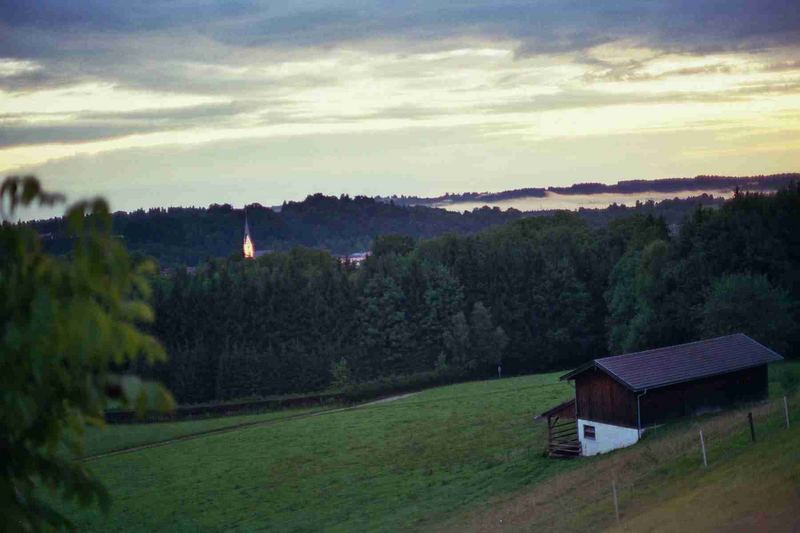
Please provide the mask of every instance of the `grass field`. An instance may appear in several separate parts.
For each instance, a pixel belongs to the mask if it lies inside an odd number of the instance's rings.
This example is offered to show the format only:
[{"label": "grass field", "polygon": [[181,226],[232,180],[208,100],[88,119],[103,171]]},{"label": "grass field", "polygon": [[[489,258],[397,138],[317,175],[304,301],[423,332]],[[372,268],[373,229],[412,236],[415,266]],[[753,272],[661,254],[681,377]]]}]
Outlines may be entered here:
[{"label": "grass field", "polygon": [[[602,457],[562,462],[543,458],[544,424],[532,422],[535,414],[573,395],[571,386],[557,381],[557,373],[457,385],[428,390],[396,401],[310,417],[282,420],[293,411],[253,415],[273,422],[93,460],[88,464],[110,489],[114,502],[109,516],[92,511],[72,512],[81,531],[119,531],[276,530],[280,531],[437,529],[454,530],[514,525],[522,529],[552,527],[571,529],[615,525],[607,484],[613,472],[618,477],[623,518],[646,527],[664,522],[657,509],[681,509],[682,496],[703,486],[695,483],[728,483],[721,470],[759,466],[759,460],[749,454],[763,446],[774,471],[796,481],[800,443],[798,428],[781,433],[778,420],[771,411],[758,420],[764,438],[755,446],[749,445],[737,413],[701,419],[708,427],[710,469],[698,473],[694,420],[659,430],[638,446]],[[88,448],[95,453],[203,431],[254,417],[234,417],[167,424],[115,427],[91,436]],[[569,506],[574,507],[569,523],[561,520]],[[784,486],[783,477],[770,477],[773,483]],[[780,394],[780,386],[771,382],[772,393]]]},{"label": "grass field", "polygon": [[[514,494],[496,497],[468,511],[451,517],[434,528],[440,531],[480,530],[577,531],[616,529],[624,531],[798,531],[800,522],[800,423],[788,430],[775,424],[780,417],[763,418],[765,413],[759,412],[762,436],[755,444],[750,441],[749,430],[727,428],[714,431],[708,467],[704,469],[696,437],[687,444],[685,429],[646,440],[637,446],[597,458],[584,459],[581,467]],[[615,480],[619,498],[620,522],[616,521],[612,492],[611,479]],[[736,412],[713,422],[737,422],[741,429],[744,412]],[[800,408],[796,398],[792,407]]]},{"label": "grass field", "polygon": [[662,493],[659,498],[652,493],[631,506],[623,518],[624,530],[649,531],[657,529],[677,530],[689,523],[695,531],[718,531],[722,529],[749,531],[797,531],[800,526],[800,429],[797,424],[790,431],[782,431],[771,435],[754,445],[735,453],[708,470],[695,470],[695,475],[686,475],[661,486]]},{"label": "grass field", "polygon": [[87,429],[85,456],[91,456],[133,447],[167,441],[192,435],[245,425],[269,421],[276,421],[300,414],[314,412],[322,409],[294,409],[282,411],[214,418],[208,418],[177,422],[137,424],[123,424],[108,426],[102,429],[92,427]]},{"label": "grass field", "polygon": [[[291,530],[394,530],[438,519],[455,509],[481,502],[493,494],[512,491],[572,467],[575,463],[551,461],[541,456],[544,428],[532,420],[535,413],[572,395],[571,386],[557,381],[558,373],[466,384],[429,390],[398,401],[351,410],[250,428],[94,460],[90,466],[110,489],[115,503],[108,517],[92,511],[76,515],[80,530],[150,530],[195,531],[199,529]],[[125,438],[142,444],[141,438],[133,439],[128,428]],[[142,425],[142,431],[153,431],[152,427]],[[100,449],[99,444],[90,444],[89,449]]]},{"label": "grass field", "polygon": [[[457,513],[434,527],[440,531],[482,530],[575,531],[614,529],[629,531],[800,531],[800,463],[800,398],[796,394],[790,398],[791,428],[786,430],[779,375],[789,367],[800,369],[800,363],[776,365],[770,373],[771,400],[767,403],[681,421],[646,433],[640,444],[605,455],[580,460],[580,467],[512,494],[499,495],[461,513]],[[703,467],[699,439],[701,427],[704,433],[709,467]],[[747,418],[748,411],[754,414],[757,442],[752,443]],[[621,520],[617,523],[613,503],[612,479],[617,489]]]}]

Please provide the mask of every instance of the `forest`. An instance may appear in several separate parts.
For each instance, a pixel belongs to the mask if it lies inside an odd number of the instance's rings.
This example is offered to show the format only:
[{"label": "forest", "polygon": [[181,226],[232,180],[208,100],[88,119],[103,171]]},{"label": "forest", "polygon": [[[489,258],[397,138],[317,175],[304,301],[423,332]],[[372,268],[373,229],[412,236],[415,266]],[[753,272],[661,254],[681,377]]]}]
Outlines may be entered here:
[{"label": "forest", "polygon": [[360,267],[341,261],[327,251],[298,247],[247,261],[236,256],[206,261],[192,271],[180,268],[154,278],[153,306],[157,317],[151,332],[164,344],[170,359],[150,369],[143,366],[135,371],[163,381],[182,404],[346,388],[372,383],[456,381],[496,376],[500,365],[504,375],[566,369],[598,357],[742,331],[786,356],[797,357],[800,290],[800,184],[794,184],[774,194],[741,193],[717,208],[695,207],[674,232],[662,217],[637,213],[595,226],[574,212],[522,218],[469,235],[451,233],[430,239],[392,233],[374,238],[371,256]]},{"label": "forest", "polygon": [[[468,235],[524,217],[547,216],[548,212],[523,212],[514,209],[484,208],[459,213],[425,206],[405,206],[361,196],[351,197],[344,195],[337,197],[314,194],[299,202],[286,202],[277,210],[256,204],[238,210],[227,204],[213,204],[207,208],[162,208],[112,213],[114,231],[131,252],[156,259],[162,268],[197,265],[211,258],[225,258],[239,254],[246,211],[256,249],[263,252],[287,251],[297,246],[326,250],[337,255],[345,255],[368,250],[375,236],[390,234],[404,234],[420,240],[449,233]],[[637,202],[629,207],[616,205],[603,209],[581,209],[578,214],[593,225],[605,225],[612,219],[636,213],[648,213],[663,216],[669,224],[678,223],[699,204],[710,206],[719,205],[723,200],[706,195],[691,198],[668,200],[660,202]],[[30,223],[40,235],[46,251],[56,254],[67,253],[73,246],[62,217]]]},{"label": "forest", "polygon": [[[212,204],[206,208],[188,207],[155,208],[113,214],[114,232],[123,239],[128,250],[157,259],[162,267],[199,264],[211,258],[223,258],[240,253],[245,213],[258,251],[287,251],[296,246],[324,249],[342,255],[368,250],[373,238],[378,234],[401,233],[420,238],[432,237],[447,232],[462,234],[472,233],[521,217],[521,212],[486,208],[467,213],[458,213],[424,207],[403,207],[362,196],[352,197],[345,195],[339,197],[314,194],[299,202],[285,202],[278,210],[253,203],[244,209],[236,209],[228,204]],[[46,237],[43,241],[48,251],[57,255],[72,248],[62,218],[33,222],[38,232]]]}]

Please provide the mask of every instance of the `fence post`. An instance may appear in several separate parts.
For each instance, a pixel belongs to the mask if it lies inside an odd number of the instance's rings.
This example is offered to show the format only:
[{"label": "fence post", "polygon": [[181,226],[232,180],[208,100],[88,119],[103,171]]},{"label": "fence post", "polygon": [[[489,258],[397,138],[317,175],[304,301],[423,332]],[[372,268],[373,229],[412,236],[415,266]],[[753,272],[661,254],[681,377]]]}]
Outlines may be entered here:
[{"label": "fence post", "polygon": [[752,412],[748,412],[748,419],[750,427],[751,437],[752,442],[756,442],[756,436],[755,432],[753,419]]},{"label": "fence post", "polygon": [[703,464],[706,469],[708,465],[707,460],[706,451],[703,433],[702,429],[699,430],[700,437],[700,441],[702,453],[703,460]]},{"label": "fence post", "polygon": [[787,429],[789,429],[790,425],[789,417],[788,406],[787,396],[784,396],[783,398],[785,417],[785,424]]},{"label": "fence post", "polygon": [[620,521],[618,502],[617,492],[616,488],[615,479],[612,478],[612,489],[614,505],[616,520],[618,524]]}]

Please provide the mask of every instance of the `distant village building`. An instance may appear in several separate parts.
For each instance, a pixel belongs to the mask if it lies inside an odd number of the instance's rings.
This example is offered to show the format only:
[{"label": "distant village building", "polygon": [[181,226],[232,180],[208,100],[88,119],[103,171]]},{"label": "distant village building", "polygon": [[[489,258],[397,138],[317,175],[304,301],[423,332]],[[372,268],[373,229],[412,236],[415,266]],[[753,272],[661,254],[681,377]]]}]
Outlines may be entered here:
[{"label": "distant village building", "polygon": [[178,267],[161,267],[159,271],[160,276],[165,277],[172,276],[176,274],[182,270],[184,272],[188,275],[195,275],[198,271],[198,266],[180,266]]},{"label": "distant village building", "polygon": [[599,454],[637,443],[645,429],[675,418],[715,411],[736,403],[760,400],[767,397],[767,364],[783,360],[780,355],[743,334],[742,333],[680,345],[597,359],[579,367],[559,378],[575,382],[575,398],[544,412],[536,418],[546,419],[548,424],[548,449],[550,457],[564,457]]},{"label": "distant village building", "polygon": [[357,266],[361,265],[372,253],[368,251],[363,252],[359,252],[351,254],[338,256],[338,258],[341,262],[355,264],[353,265]]},{"label": "distant village building", "polygon": [[254,259],[256,256],[255,248],[251,236],[247,216],[245,213],[244,239],[243,240],[243,257],[246,259]]},{"label": "distant village building", "polygon": [[243,257],[246,259],[254,259],[270,253],[271,249],[263,250],[256,250],[254,242],[251,235],[247,216],[245,212],[244,238],[243,241]]}]

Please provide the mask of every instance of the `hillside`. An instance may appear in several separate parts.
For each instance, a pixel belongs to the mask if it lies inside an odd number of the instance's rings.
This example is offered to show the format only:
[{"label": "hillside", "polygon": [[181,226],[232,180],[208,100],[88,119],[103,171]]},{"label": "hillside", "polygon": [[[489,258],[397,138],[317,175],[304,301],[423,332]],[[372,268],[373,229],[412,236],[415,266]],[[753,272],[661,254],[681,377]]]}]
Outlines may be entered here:
[{"label": "hillside", "polygon": [[[195,265],[209,258],[219,258],[240,254],[246,212],[256,249],[260,251],[283,251],[299,246],[328,250],[334,254],[347,254],[368,250],[373,239],[378,235],[399,233],[417,238],[431,237],[445,233],[469,234],[522,217],[520,212],[485,209],[467,213],[458,213],[424,207],[402,207],[359,196],[354,198],[345,195],[337,197],[314,194],[299,202],[286,202],[279,211],[256,204],[247,206],[245,210],[227,205],[212,205],[207,208],[183,208],[153,209],[113,213],[114,230],[124,241],[129,250],[153,257],[163,266]],[[64,233],[62,219],[34,222],[38,231],[48,237],[44,242],[50,252],[61,253],[69,249],[70,241]]]},{"label": "hillside", "polygon": [[[558,530],[563,531],[611,530],[616,531],[796,531],[800,525],[798,484],[800,480],[800,427],[798,413],[800,398],[796,395],[788,402],[791,426],[786,429],[781,389],[772,383],[771,401],[685,420],[650,430],[639,444],[606,455],[580,459],[581,467],[510,495],[503,495],[436,525],[438,531]],[[699,429],[704,433],[709,467],[703,467],[699,443]],[[771,367],[771,378],[791,367],[798,368],[796,362]],[[752,443],[747,417],[752,411],[758,440]],[[618,493],[619,521],[614,511],[612,479]]]},{"label": "hillside", "polygon": [[157,318],[150,328],[169,353],[169,361],[152,368],[140,367],[136,371],[165,383],[181,403],[199,403],[321,391],[333,386],[335,367],[351,386],[372,383],[391,392],[417,381],[426,385],[491,377],[501,364],[504,375],[519,375],[570,368],[593,358],[742,332],[790,357],[797,356],[800,246],[800,190],[788,190],[772,195],[740,195],[717,209],[694,210],[676,233],[660,219],[636,214],[596,228],[574,213],[519,219],[474,235],[450,235],[419,241],[392,235],[376,239],[373,254],[358,268],[338,262],[326,252],[300,248],[247,261],[237,258],[206,263],[189,274],[181,270],[155,278],[152,304]]},{"label": "hillside", "polygon": [[[81,531],[187,530],[269,530],[394,531],[400,529],[471,529],[510,525],[526,529],[541,526],[582,529],[615,525],[608,484],[612,472],[618,476],[623,523],[633,519],[657,524],[659,506],[687,506],[680,496],[725,481],[728,490],[715,493],[716,503],[729,503],[740,494],[732,489],[753,490],[800,476],[800,465],[792,459],[800,448],[800,400],[791,400],[793,430],[784,431],[773,401],[755,410],[760,443],[750,445],[740,412],[723,413],[660,429],[635,447],[601,457],[571,461],[550,460],[543,456],[544,428],[532,416],[571,395],[571,388],[554,373],[441,387],[390,402],[374,403],[359,408],[291,418],[293,412],[250,416],[253,426],[235,427],[248,417],[231,418],[227,431],[190,437],[192,432],[206,431],[211,421],[109,427],[104,434],[91,433],[89,443],[93,453],[181,436],[185,439],[90,460],[87,464],[112,491],[114,504],[108,517],[89,510],[76,516]],[[702,424],[709,437],[709,469],[702,472],[696,447],[696,424]],[[762,475],[752,489],[730,479],[741,479],[749,470],[737,471],[742,465],[760,469]],[[792,501],[776,497],[765,510],[780,512]],[[782,392],[775,381],[783,368],[777,366],[771,374],[771,388],[777,397]],[[224,429],[226,419],[214,419],[215,429]],[[189,430],[175,433],[182,423]]]},{"label": "hillside", "polygon": [[[292,531],[329,529],[335,531],[389,531],[421,524],[448,511],[480,502],[496,493],[512,491],[570,468],[574,464],[549,461],[540,454],[544,428],[530,421],[539,407],[563,400],[571,393],[568,384],[558,382],[556,373],[495,381],[477,382],[433,389],[392,402],[374,404],[357,409],[261,425],[90,461],[88,465],[111,490],[114,505],[107,519],[95,511],[79,514],[77,524],[80,531],[203,530],[241,530],[256,529]],[[152,431],[152,424],[126,430],[113,425],[108,431]]]},{"label": "hillside", "polygon": [[[340,255],[368,250],[376,235],[403,234],[417,239],[435,237],[448,233],[468,235],[524,217],[553,215],[553,211],[536,211],[524,212],[514,209],[485,208],[459,212],[423,206],[410,206],[358,196],[353,198],[345,195],[337,197],[314,194],[299,202],[286,202],[278,211],[256,204],[247,206],[246,211],[256,248],[260,251],[285,251],[297,246],[321,249]],[[209,258],[220,258],[240,254],[245,212],[228,205],[215,205],[204,208],[174,208],[116,212],[113,216],[114,232],[122,238],[130,251],[153,257],[164,267],[199,264]],[[659,202],[637,202],[635,196],[628,202],[629,206],[615,205],[602,209],[579,209],[579,215],[595,227],[603,226],[616,219],[634,214],[650,214],[664,217],[668,224],[678,224],[699,205],[719,206],[723,199],[705,195]],[[45,248],[52,253],[65,253],[72,243],[64,231],[63,219],[57,218],[31,223],[43,237]]]}]

